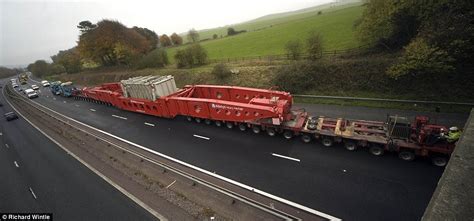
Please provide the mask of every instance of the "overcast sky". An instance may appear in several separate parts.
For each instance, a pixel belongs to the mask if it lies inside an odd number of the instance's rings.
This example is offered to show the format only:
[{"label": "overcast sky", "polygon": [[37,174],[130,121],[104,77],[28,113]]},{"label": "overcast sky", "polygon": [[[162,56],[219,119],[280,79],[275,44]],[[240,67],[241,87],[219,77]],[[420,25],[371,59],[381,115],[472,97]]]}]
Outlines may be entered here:
[{"label": "overcast sky", "polygon": [[174,32],[181,33],[193,28],[198,30],[238,23],[269,14],[296,10],[330,2],[334,0],[170,0],[166,1],[156,0],[147,1],[143,0],[123,1],[104,0],[82,1],[57,1],[50,0],[46,1],[0,0],[0,66],[25,65],[39,59],[50,60],[50,56],[55,54],[60,50],[68,49],[76,45],[79,32],[76,26],[80,21],[89,20],[94,23],[105,18],[118,20],[128,27],[137,26],[152,29],[158,34],[170,34]]}]

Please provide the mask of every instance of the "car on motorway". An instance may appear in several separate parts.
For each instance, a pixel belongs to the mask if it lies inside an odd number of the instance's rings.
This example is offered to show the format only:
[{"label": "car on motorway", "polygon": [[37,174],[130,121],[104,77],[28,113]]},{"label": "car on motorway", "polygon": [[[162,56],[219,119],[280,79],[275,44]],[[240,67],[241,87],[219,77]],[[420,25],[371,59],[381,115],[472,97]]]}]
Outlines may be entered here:
[{"label": "car on motorway", "polygon": [[27,89],[24,91],[28,98],[33,99],[31,98],[35,98],[39,96],[37,92],[35,90],[31,89]]},{"label": "car on motorway", "polygon": [[15,88],[19,87],[18,84],[14,83],[12,84],[13,88]]},{"label": "car on motorway", "polygon": [[16,114],[17,113],[11,112],[7,112],[9,113],[5,113],[4,116],[5,117],[7,121],[11,121],[19,118],[18,117]]},{"label": "car on motorway", "polygon": [[40,88],[36,85],[31,85],[31,89],[36,90],[38,90]]},{"label": "car on motorway", "polygon": [[50,85],[50,83],[48,81],[44,80],[42,81],[41,82],[42,86],[45,87],[49,87]]}]

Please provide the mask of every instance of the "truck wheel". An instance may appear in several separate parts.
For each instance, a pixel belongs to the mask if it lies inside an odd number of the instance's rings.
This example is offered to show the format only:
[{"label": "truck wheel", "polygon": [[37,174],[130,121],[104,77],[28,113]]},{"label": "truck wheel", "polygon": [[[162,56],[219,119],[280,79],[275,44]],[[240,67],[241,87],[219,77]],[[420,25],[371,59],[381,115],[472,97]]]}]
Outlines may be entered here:
[{"label": "truck wheel", "polygon": [[195,118],[195,120],[197,123],[201,123],[202,119],[200,118]]},{"label": "truck wheel", "polygon": [[247,127],[247,125],[243,123],[239,124],[239,127],[240,131],[246,131]]},{"label": "truck wheel", "polygon": [[442,156],[436,156],[432,158],[432,163],[436,166],[442,167],[446,166],[448,161],[447,158],[448,157]]},{"label": "truck wheel", "polygon": [[193,121],[193,118],[188,116],[187,119],[189,122]]},{"label": "truck wheel", "polygon": [[332,138],[328,137],[323,137],[321,141],[321,143],[324,144],[322,145],[326,147],[330,147],[332,146],[334,142]]},{"label": "truck wheel", "polygon": [[287,130],[283,133],[284,138],[287,139],[291,139],[292,138],[294,134],[293,131]]},{"label": "truck wheel", "polygon": [[233,122],[226,122],[226,126],[228,129],[232,129],[234,125]]},{"label": "truck wheel", "polygon": [[215,125],[218,127],[221,127],[222,126],[222,122],[220,121],[215,121]]},{"label": "truck wheel", "polygon": [[261,130],[260,126],[257,126],[255,124],[252,128],[252,130],[255,134],[259,134],[261,131]]},{"label": "truck wheel", "polygon": [[310,135],[308,134],[303,134],[301,137],[301,138],[304,143],[308,143],[311,142],[312,139]]},{"label": "truck wheel", "polygon": [[207,125],[209,125],[213,122],[211,120],[207,119],[205,119],[205,124]]},{"label": "truck wheel", "polygon": [[399,154],[399,158],[406,161],[413,161],[415,158],[415,154],[411,151],[401,151]]},{"label": "truck wheel", "polygon": [[369,147],[369,151],[372,155],[379,156],[380,156],[384,154],[384,150],[382,146],[378,145],[371,145],[370,149]]},{"label": "truck wheel", "polygon": [[270,136],[275,136],[276,134],[276,132],[274,128],[267,128],[267,134]]},{"label": "truck wheel", "polygon": [[346,140],[344,143],[345,148],[350,151],[355,151],[357,149],[357,145],[356,142],[352,141]]}]

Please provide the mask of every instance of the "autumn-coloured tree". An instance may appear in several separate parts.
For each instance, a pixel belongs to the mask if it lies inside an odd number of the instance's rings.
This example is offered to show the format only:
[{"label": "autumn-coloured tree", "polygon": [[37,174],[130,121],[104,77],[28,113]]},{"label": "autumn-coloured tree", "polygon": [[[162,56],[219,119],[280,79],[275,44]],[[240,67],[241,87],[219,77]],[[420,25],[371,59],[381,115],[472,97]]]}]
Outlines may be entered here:
[{"label": "autumn-coloured tree", "polygon": [[141,35],[146,38],[150,46],[150,50],[153,50],[157,48],[159,41],[158,35],[153,31],[149,29],[135,26],[132,29],[134,30]]},{"label": "autumn-coloured tree", "polygon": [[76,47],[70,49],[62,51],[59,51],[58,54],[51,56],[51,60],[52,59],[54,64],[58,64],[64,67],[65,71],[68,73],[75,73],[81,71],[82,66],[81,59],[79,53],[76,48]]},{"label": "autumn-coloured tree", "polygon": [[171,39],[165,34],[164,34],[160,36],[160,45],[163,47],[167,47],[172,45]]},{"label": "autumn-coloured tree", "polygon": [[93,29],[81,34],[79,38],[77,49],[82,58],[96,62],[103,65],[131,64],[132,60],[143,55],[152,49],[146,38],[133,29],[127,27],[117,21],[103,20],[97,23],[97,27]]},{"label": "autumn-coloured tree", "polygon": [[173,45],[180,45],[184,42],[183,41],[182,37],[175,33],[174,33],[170,36],[171,38],[171,42],[172,40]]}]

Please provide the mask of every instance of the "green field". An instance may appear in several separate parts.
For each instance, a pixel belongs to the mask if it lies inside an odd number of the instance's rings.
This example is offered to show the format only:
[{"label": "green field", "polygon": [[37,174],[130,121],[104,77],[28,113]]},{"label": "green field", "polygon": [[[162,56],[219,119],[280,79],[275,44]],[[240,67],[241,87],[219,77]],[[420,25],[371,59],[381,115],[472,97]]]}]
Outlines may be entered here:
[{"label": "green field", "polygon": [[[310,31],[318,31],[322,36],[325,50],[333,50],[353,48],[359,46],[354,33],[354,21],[361,17],[364,7],[359,4],[353,4],[329,8],[320,15],[316,15],[318,10],[310,10],[307,12],[292,14],[286,13],[263,17],[250,22],[246,26],[249,32],[240,34],[235,36],[220,38],[201,42],[201,45],[208,51],[209,59],[218,59],[235,58],[255,56],[264,56],[280,54],[285,54],[284,46],[289,40],[300,39],[303,43]],[[167,51],[171,62],[174,63],[174,55],[177,50],[185,46],[169,48]],[[255,31],[249,27],[261,27],[267,25],[266,27]],[[235,25],[237,31],[243,29]],[[206,36],[205,31],[200,34]],[[246,23],[241,23],[243,28]],[[211,30],[206,31],[211,33]]]}]

